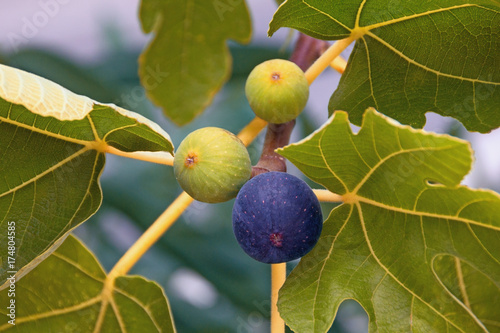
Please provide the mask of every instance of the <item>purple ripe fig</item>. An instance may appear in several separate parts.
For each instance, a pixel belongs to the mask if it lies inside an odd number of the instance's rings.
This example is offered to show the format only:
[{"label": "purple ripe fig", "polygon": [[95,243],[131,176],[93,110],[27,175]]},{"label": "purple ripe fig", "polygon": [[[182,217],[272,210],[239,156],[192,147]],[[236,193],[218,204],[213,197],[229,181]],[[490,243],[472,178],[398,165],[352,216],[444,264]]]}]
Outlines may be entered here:
[{"label": "purple ripe fig", "polygon": [[249,75],[246,82],[245,91],[248,101],[252,109],[257,116],[271,123],[284,123],[295,119],[303,110],[307,102],[309,95],[309,85],[304,73],[297,65],[290,61],[281,59],[272,59],[264,62],[255,67]]},{"label": "purple ripe fig", "polygon": [[303,181],[292,175],[281,172],[267,172],[254,177],[242,187],[236,198],[233,209],[233,230],[239,244],[248,255],[261,262],[268,263],[278,263],[285,262],[302,257],[312,249],[320,237],[323,222],[320,204],[312,189]]},{"label": "purple ripe fig", "polygon": [[220,128],[212,127],[207,127],[192,132],[182,141],[177,150],[174,159],[174,173],[179,184],[191,197],[202,202],[213,203],[223,202],[234,198],[244,183],[250,179],[252,169],[249,154],[241,140],[232,133]]}]

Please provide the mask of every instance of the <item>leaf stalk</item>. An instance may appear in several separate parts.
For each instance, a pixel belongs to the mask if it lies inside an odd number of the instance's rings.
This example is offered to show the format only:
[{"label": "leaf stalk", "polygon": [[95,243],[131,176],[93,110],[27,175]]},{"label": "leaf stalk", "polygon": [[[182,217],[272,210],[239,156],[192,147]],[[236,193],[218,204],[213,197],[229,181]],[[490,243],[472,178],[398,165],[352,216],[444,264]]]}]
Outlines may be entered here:
[{"label": "leaf stalk", "polygon": [[159,164],[173,166],[173,158],[172,154],[165,152],[149,152],[145,151],[137,152],[125,152],[108,145],[105,150],[106,153],[110,153],[119,156],[140,160]]},{"label": "leaf stalk", "polygon": [[183,191],[174,201],[128,250],[117,263],[108,275],[108,280],[113,280],[117,277],[126,274],[135,264],[151,247],[173,224],[190,204],[195,200]]},{"label": "leaf stalk", "polygon": [[284,321],[279,314],[277,306],[279,288],[280,289],[284,283],[286,279],[286,263],[280,263],[278,264],[271,264],[271,281],[272,288],[271,295],[271,333],[280,333],[285,331],[285,325]]},{"label": "leaf stalk", "polygon": [[330,66],[335,59],[355,40],[355,37],[350,36],[348,37],[337,41],[326,50],[307,70],[305,73],[306,78],[310,84],[329,66]]},{"label": "leaf stalk", "polygon": [[320,202],[325,202],[340,203],[344,202],[344,199],[341,195],[331,192],[327,190],[319,189],[313,189],[314,194],[315,194]]}]

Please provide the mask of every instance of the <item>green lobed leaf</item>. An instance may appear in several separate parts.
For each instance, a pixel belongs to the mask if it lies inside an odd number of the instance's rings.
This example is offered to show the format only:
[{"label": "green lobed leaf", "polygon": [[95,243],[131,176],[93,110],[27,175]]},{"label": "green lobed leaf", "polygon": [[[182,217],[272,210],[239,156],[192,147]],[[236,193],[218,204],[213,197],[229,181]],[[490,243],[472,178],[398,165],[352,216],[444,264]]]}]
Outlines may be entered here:
[{"label": "green lobed leaf", "polygon": [[[50,254],[64,239],[69,232],[96,212],[101,203],[102,197],[99,178],[105,163],[105,152],[110,146],[124,152],[145,151],[157,152],[161,154],[172,153],[173,146],[168,135],[156,124],[139,115],[112,105],[100,104],[88,98],[74,94],[50,81],[10,67],[0,65],[0,244],[5,245],[10,241],[15,242],[15,253],[8,255],[14,259],[9,261],[6,250],[1,254],[0,283],[5,288],[8,271],[16,270],[19,279]],[[15,222],[15,239],[8,239],[8,226]]]},{"label": "green lobed leaf", "polygon": [[466,262],[454,257],[448,255],[436,256],[435,267],[436,273],[443,283],[457,298],[474,312],[490,333],[500,332],[500,307],[491,305],[500,304],[500,288],[490,279],[472,266]]},{"label": "green lobed leaf", "polygon": [[159,285],[140,276],[121,276],[116,279],[113,287],[109,288],[105,285],[106,275],[94,255],[78,240],[70,234],[61,246],[31,272],[16,283],[13,288],[0,291],[0,303],[7,305],[13,300],[15,305],[15,326],[6,321],[14,319],[6,316],[11,312],[6,306],[2,306],[0,312],[6,319],[0,327],[0,332],[58,332],[62,330],[70,332],[175,332],[174,326],[167,298]]},{"label": "green lobed leaf", "polygon": [[[288,278],[280,292],[279,303],[280,313],[290,327],[298,332],[326,332],[332,323],[339,305],[344,299],[355,299],[363,306],[370,318],[370,332],[482,332],[498,317],[500,282],[500,195],[491,191],[470,189],[458,184],[471,167],[471,149],[467,142],[445,135],[433,134],[399,125],[370,108],[365,114],[362,126],[358,134],[353,134],[345,112],[337,111],[324,126],[303,141],[278,150],[305,174],[331,191],[342,195],[344,203],[333,210],[325,222],[321,238],[313,250],[303,258]],[[442,256],[457,258],[472,272],[459,280],[447,277]],[[457,290],[470,292],[469,301],[465,302]],[[489,282],[477,285],[480,280]]]},{"label": "green lobed leaf", "polygon": [[336,110],[349,110],[350,120],[357,125],[361,123],[364,110],[368,107],[374,107],[379,111],[405,124],[421,128],[425,123],[425,113],[429,111],[459,119],[468,130],[487,132],[500,126],[500,70],[500,2],[493,0],[465,1],[461,0],[421,1],[409,1],[391,0],[353,1],[289,0],[279,8],[270,25],[270,35],[281,27],[292,27],[319,39],[339,39],[351,36],[357,40],[345,71],[337,88],[331,98],[329,107],[330,115]]},{"label": "green lobed leaf", "polygon": [[244,43],[250,41],[251,31],[251,22],[245,1],[233,1],[221,0],[209,1],[201,0],[177,1],[141,0],[140,17],[143,29],[147,33],[154,32],[156,36],[140,57],[139,62],[140,66],[139,71],[142,83],[150,99],[164,110],[165,115],[179,125],[187,124],[203,111],[211,102],[215,95],[229,77],[231,65],[231,58],[226,42],[228,38]]}]

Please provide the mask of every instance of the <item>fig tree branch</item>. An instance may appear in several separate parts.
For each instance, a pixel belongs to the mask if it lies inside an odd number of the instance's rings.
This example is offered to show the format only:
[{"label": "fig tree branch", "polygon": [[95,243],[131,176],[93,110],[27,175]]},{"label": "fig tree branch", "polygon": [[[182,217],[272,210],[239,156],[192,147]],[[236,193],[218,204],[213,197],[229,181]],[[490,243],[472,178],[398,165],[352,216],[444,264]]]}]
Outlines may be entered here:
[{"label": "fig tree branch", "polygon": [[252,169],[252,177],[265,172],[273,171],[286,172],[286,159],[274,151],[277,149],[288,145],[291,133],[295,124],[295,119],[289,122],[281,124],[268,124],[267,130],[264,142],[261,156],[257,164]]}]

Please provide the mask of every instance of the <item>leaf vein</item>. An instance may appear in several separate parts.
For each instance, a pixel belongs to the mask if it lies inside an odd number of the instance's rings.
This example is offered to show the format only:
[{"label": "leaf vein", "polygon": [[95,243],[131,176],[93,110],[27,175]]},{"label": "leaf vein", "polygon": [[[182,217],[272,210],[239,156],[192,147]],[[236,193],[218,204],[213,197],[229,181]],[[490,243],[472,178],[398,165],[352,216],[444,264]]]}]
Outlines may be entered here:
[{"label": "leaf vein", "polygon": [[77,157],[83,154],[89,150],[88,146],[83,148],[77,151],[73,154],[67,157],[61,161],[57,163],[43,172],[29,180],[3,193],[0,193],[0,198],[8,194],[12,193],[29,184],[36,181],[41,178],[57,169],[58,168],[72,160],[72,159]]},{"label": "leaf vein", "polygon": [[492,225],[483,224],[479,222],[465,218],[427,212],[421,211],[416,211],[399,207],[392,206],[375,201],[368,198],[364,197],[358,195],[357,198],[359,202],[365,203],[374,206],[392,211],[418,216],[425,217],[429,217],[439,219],[453,219],[454,221],[466,223],[470,225],[474,225],[485,228],[491,229],[496,231],[500,231],[500,227]]},{"label": "leaf vein", "polygon": [[[65,314],[73,312],[84,309],[93,305],[101,301],[101,296],[99,295],[86,301],[73,306],[68,307],[59,309],[51,309],[51,311],[37,314],[24,317],[16,317],[16,326],[23,323],[51,317]],[[12,326],[8,322],[0,327],[0,331],[4,330]]]},{"label": "leaf vein", "polygon": [[461,328],[450,321],[450,319],[436,309],[430,304],[426,302],[400,281],[396,276],[391,273],[388,269],[380,260],[376,255],[374,250],[369,239],[366,227],[362,210],[361,206],[358,201],[356,204],[360,218],[360,221],[365,239],[370,251],[374,258],[382,269],[397,283],[404,289],[419,300],[426,305],[439,316],[447,323],[449,322],[452,325],[459,331],[465,333]]},{"label": "leaf vein", "polygon": [[155,326],[158,332],[162,332],[161,331],[160,325],[155,321],[154,316],[146,305],[142,303],[135,297],[124,291],[120,289],[115,287],[114,289],[117,293],[118,292],[127,297],[140,306],[146,313],[152,322]]},{"label": "leaf vein", "polygon": [[0,121],[19,127],[30,130],[30,131],[34,132],[58,139],[88,147],[92,143],[91,141],[79,140],[74,138],[66,137],[57,133],[50,132],[42,129],[37,128],[33,126],[27,125],[16,121],[9,118],[5,118],[0,116]]},{"label": "leaf vein", "polygon": [[347,26],[330,15],[326,13],[311,5],[304,0],[301,0],[304,5],[305,5],[311,9],[318,12],[319,13],[326,16],[327,17],[341,26],[347,30],[349,31],[353,30]]},{"label": "leaf vein", "polygon": [[401,58],[410,63],[428,72],[432,73],[436,75],[464,81],[495,85],[496,86],[500,86],[500,82],[493,82],[477,79],[463,77],[451,74],[444,73],[426,66],[410,58],[390,44],[378,36],[373,33],[369,31],[365,34],[368,35],[379,42]]},{"label": "leaf vein", "polygon": [[325,157],[325,152],[324,154],[322,142],[325,132],[323,131],[318,141],[318,148],[320,152],[322,158],[325,165],[331,173],[343,186],[346,193],[348,190],[348,188],[341,178],[337,176],[335,172],[333,170],[328,163],[328,162]]},{"label": "leaf vein", "polygon": [[[354,209],[355,208],[351,205],[349,214],[345,220],[345,221],[342,226],[337,233],[331,244],[330,248],[322,266],[319,272],[317,281],[317,285],[315,293],[313,300],[313,307],[312,309],[313,317],[315,316],[316,309],[315,311],[316,306],[319,289],[320,284],[326,264],[327,263],[329,258],[331,257],[335,243],[338,237],[342,232],[349,221]],[[315,331],[315,326],[316,320],[314,320],[313,323],[313,331]]]}]

